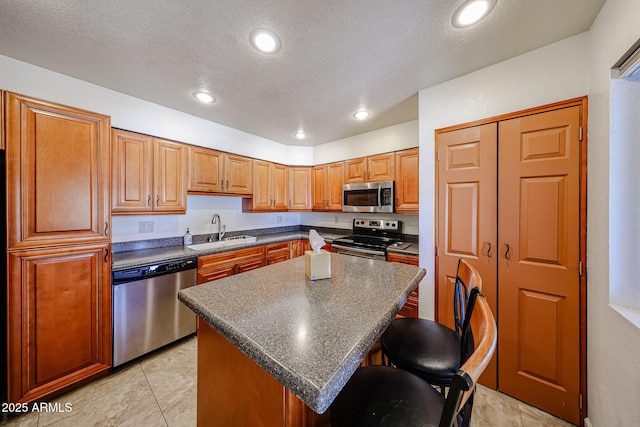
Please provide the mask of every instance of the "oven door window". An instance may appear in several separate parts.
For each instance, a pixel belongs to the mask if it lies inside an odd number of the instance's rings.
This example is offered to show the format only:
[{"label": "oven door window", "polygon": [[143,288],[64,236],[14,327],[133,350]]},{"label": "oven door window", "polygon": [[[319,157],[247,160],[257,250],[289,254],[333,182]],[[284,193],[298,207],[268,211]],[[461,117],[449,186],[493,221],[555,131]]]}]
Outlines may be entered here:
[{"label": "oven door window", "polygon": [[350,190],[344,192],[344,204],[348,206],[363,206],[365,207],[378,206],[378,189],[364,189],[362,190]]}]

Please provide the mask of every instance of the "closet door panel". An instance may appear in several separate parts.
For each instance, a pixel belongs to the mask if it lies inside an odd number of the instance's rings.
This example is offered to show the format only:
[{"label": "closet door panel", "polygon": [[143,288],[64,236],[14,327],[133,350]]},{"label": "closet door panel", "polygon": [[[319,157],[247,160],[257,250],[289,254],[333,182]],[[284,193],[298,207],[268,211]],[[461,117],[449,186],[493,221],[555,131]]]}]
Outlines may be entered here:
[{"label": "closet door panel", "polygon": [[499,195],[498,216],[500,294],[498,319],[500,364],[499,389],[504,392],[574,423],[579,423],[580,352],[579,323],[580,161],[580,106],[499,122]]}]

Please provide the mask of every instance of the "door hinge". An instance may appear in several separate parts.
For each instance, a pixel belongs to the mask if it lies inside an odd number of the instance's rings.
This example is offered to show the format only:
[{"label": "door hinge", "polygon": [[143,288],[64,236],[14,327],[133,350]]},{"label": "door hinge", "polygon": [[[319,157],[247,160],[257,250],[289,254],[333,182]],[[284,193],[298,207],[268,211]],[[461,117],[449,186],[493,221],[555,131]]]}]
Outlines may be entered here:
[{"label": "door hinge", "polygon": [[582,276],[583,274],[583,265],[582,261],[579,261],[579,276]]},{"label": "door hinge", "polygon": [[583,127],[580,127],[579,130],[579,141],[582,141],[583,139]]},{"label": "door hinge", "polygon": [[440,159],[440,155],[438,150],[437,152],[437,161],[441,160]]},{"label": "door hinge", "polygon": [[439,256],[439,247],[436,247],[436,256]]}]

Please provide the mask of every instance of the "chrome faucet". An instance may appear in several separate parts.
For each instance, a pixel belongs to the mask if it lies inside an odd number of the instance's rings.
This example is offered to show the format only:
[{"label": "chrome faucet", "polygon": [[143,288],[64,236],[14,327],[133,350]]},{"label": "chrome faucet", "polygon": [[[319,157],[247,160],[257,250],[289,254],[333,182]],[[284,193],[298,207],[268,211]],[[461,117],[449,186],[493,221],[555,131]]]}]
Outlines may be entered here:
[{"label": "chrome faucet", "polygon": [[[218,224],[218,240],[221,241],[226,232],[226,226],[222,225],[220,216],[216,213],[215,215],[214,213],[211,223],[214,224]],[[222,231],[221,229],[222,226]]]}]

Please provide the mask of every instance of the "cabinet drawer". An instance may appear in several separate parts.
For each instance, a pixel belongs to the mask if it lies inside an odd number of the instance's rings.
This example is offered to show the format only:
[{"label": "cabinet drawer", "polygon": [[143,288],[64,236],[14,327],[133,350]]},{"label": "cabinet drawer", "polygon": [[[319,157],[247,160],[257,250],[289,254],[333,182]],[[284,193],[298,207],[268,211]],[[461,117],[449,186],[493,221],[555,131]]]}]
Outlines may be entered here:
[{"label": "cabinet drawer", "polygon": [[406,255],[393,253],[387,253],[387,261],[390,262],[399,263],[417,266],[419,265],[419,257],[410,255]]},{"label": "cabinet drawer", "polygon": [[273,264],[284,261],[290,259],[290,255],[289,242],[283,242],[271,244],[266,246],[266,261],[267,265]]},{"label": "cabinet drawer", "polygon": [[262,267],[265,265],[265,260],[263,256],[259,258],[249,259],[242,262],[236,263],[236,273],[240,273],[248,271]]},{"label": "cabinet drawer", "polygon": [[204,270],[198,270],[197,277],[197,284],[201,284],[231,276],[235,273],[235,264],[229,264],[221,267]]},{"label": "cabinet drawer", "polygon": [[209,269],[226,264],[235,264],[250,259],[264,257],[265,250],[265,246],[259,246],[255,247],[215,254],[198,257],[198,270],[204,270]]}]

